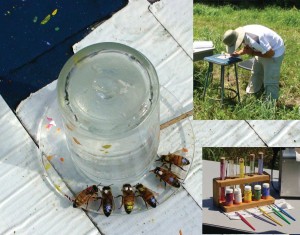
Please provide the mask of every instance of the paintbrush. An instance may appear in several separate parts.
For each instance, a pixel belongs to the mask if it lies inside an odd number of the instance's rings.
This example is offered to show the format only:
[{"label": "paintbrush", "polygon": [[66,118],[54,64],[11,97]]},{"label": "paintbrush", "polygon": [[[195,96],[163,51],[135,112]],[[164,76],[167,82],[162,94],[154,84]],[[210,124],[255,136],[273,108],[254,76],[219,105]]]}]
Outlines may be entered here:
[{"label": "paintbrush", "polygon": [[272,225],[276,226],[276,224],[269,221],[260,216],[253,213],[247,210],[246,211],[254,217],[265,222],[272,224]]},{"label": "paintbrush", "polygon": [[286,211],[275,204],[274,204],[276,208],[278,208],[280,211],[291,219],[295,221],[297,220]]},{"label": "paintbrush", "polygon": [[255,230],[255,228],[243,217],[240,213],[236,212],[236,214],[240,217],[242,221],[248,225],[251,229]]},{"label": "paintbrush", "polygon": [[271,206],[270,206],[274,213],[283,220],[287,223],[290,224],[290,223],[278,210]]},{"label": "paintbrush", "polygon": [[270,215],[265,212],[264,210],[259,207],[258,208],[263,214],[265,216],[277,224],[281,226],[284,226],[282,224],[275,219]]}]

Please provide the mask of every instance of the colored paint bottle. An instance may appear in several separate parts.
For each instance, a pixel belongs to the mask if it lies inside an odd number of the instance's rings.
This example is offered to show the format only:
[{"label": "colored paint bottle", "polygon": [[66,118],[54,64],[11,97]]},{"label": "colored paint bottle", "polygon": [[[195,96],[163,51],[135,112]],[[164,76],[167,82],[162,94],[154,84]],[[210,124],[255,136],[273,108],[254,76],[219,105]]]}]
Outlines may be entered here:
[{"label": "colored paint bottle", "polygon": [[240,158],[239,160],[240,172],[240,178],[244,178],[245,176],[245,172],[244,174],[245,171],[244,158]]},{"label": "colored paint bottle", "polygon": [[254,200],[258,201],[259,200],[261,199],[261,185],[255,185],[254,188]]},{"label": "colored paint bottle", "polygon": [[263,183],[262,188],[262,199],[267,199],[270,195],[270,190],[269,183]]},{"label": "colored paint bottle", "polygon": [[258,174],[262,175],[263,173],[263,156],[264,158],[263,154],[264,156],[263,152],[259,152],[258,155]]},{"label": "colored paint bottle", "polygon": [[255,154],[251,154],[249,155],[250,163],[250,174],[254,174],[255,172]]},{"label": "colored paint bottle", "polygon": [[233,197],[234,199],[233,193],[233,189],[231,188],[227,188],[226,191],[226,199],[225,204],[226,206],[230,206],[233,205]]},{"label": "colored paint bottle", "polygon": [[247,203],[252,201],[252,192],[251,187],[250,185],[246,185],[244,188],[244,202]]},{"label": "colored paint bottle", "polygon": [[239,188],[235,188],[234,191],[234,204],[241,204],[242,202],[242,198],[241,189]]},{"label": "colored paint bottle", "polygon": [[[221,180],[225,180],[225,168],[226,170],[225,164],[226,160],[225,162],[225,157],[221,157],[220,160],[220,176]],[[223,202],[225,201],[225,187],[221,187],[220,190],[220,201]]]}]

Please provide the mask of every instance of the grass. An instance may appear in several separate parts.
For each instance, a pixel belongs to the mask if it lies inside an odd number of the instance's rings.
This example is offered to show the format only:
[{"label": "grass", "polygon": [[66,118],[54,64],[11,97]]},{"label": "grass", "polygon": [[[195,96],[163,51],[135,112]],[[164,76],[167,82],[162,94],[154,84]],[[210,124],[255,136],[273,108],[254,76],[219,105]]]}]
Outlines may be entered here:
[{"label": "grass", "polygon": [[[249,159],[247,158],[249,154],[254,153],[256,156],[256,160],[255,164],[257,168],[257,160],[258,152],[263,152],[264,154],[264,168],[272,169],[273,152],[273,148],[259,147],[255,148],[251,147],[230,147],[228,148],[203,148],[203,159],[206,160],[216,161],[220,161],[220,157],[225,157],[227,161],[228,160],[234,160],[234,162],[237,162],[237,158],[241,157],[245,158],[245,163],[248,167],[249,165]],[[274,169],[278,170],[279,168],[279,153],[278,155],[274,165]]]},{"label": "grass", "polygon": [[[207,96],[204,101],[202,96],[203,92],[205,74],[208,68],[208,63],[201,61],[194,63],[194,118],[203,120],[220,119],[225,120],[234,119],[238,120],[255,119],[299,119],[300,93],[300,32],[299,28],[300,22],[300,12],[297,8],[286,9],[275,7],[267,7],[263,9],[253,8],[246,9],[235,6],[209,6],[202,4],[194,4],[194,40],[200,40],[213,41],[215,48],[214,54],[220,53],[225,50],[222,40],[223,35],[226,30],[249,24],[259,24],[267,26],[277,32],[285,40],[286,52],[285,57],[281,68],[280,89],[280,97],[278,102],[266,102],[261,93],[257,95],[247,95],[245,92],[251,72],[241,69],[238,70],[239,76],[239,84],[241,96],[241,102],[234,101],[226,102],[222,105],[214,100],[207,98],[210,97],[214,98],[218,94],[217,90],[220,74],[220,67],[214,67],[213,82],[207,89]],[[225,75],[227,81],[225,86],[235,88],[233,68],[226,68]],[[243,60],[249,59],[244,55]]]}]

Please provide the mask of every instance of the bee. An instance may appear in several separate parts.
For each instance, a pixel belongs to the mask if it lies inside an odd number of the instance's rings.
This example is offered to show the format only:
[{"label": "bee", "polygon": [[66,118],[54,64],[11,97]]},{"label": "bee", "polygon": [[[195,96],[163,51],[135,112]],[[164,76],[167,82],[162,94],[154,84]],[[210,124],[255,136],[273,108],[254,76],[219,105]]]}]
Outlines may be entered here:
[{"label": "bee", "polygon": [[171,169],[171,165],[173,164],[180,168],[181,169],[185,171],[182,167],[183,166],[189,165],[190,163],[188,159],[182,156],[175,153],[170,153],[166,155],[161,155],[161,157],[155,161],[160,161],[164,164],[161,166],[164,166],[166,164],[170,164],[169,169],[170,171]]},{"label": "bee", "polygon": [[165,182],[165,187],[167,183],[172,186],[178,188],[180,187],[180,183],[178,179],[180,179],[177,175],[172,172],[165,169],[161,167],[156,167],[156,168],[150,171],[151,172],[152,172],[162,180]]},{"label": "bee", "polygon": [[119,209],[124,205],[124,208],[127,214],[130,214],[132,211],[134,207],[135,199],[135,194],[131,185],[129,184],[124,184],[122,188],[123,195],[116,196],[118,197],[122,197],[122,204]]},{"label": "bee", "polygon": [[102,204],[103,206],[103,212],[107,217],[110,216],[110,215],[114,208],[113,196],[112,194],[111,187],[109,186],[104,186],[102,189],[101,193],[102,193],[100,208]]},{"label": "bee", "polygon": [[158,203],[155,197],[154,198],[154,194],[150,191],[152,190],[150,190],[141,184],[138,183],[135,187],[139,194],[138,196],[141,196],[143,200],[144,201],[147,208],[148,208],[147,204],[148,204],[152,207],[155,208]]},{"label": "bee", "polygon": [[94,199],[95,200],[99,199],[98,194],[98,192],[99,190],[97,185],[94,185],[90,186],[86,186],[88,187],[79,193],[77,195],[73,201],[73,207],[75,208],[80,207],[85,204],[86,204],[86,209],[87,209],[90,199]]}]

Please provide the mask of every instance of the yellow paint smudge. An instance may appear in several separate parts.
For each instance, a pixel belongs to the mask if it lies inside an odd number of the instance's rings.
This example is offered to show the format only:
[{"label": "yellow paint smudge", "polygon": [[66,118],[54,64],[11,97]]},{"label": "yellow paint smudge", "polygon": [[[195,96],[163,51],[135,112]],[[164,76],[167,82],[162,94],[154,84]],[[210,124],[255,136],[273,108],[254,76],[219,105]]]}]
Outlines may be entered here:
[{"label": "yellow paint smudge", "polygon": [[54,156],[53,155],[49,155],[48,157],[47,155],[47,160],[50,161],[52,160]]},{"label": "yellow paint smudge", "polygon": [[182,148],[183,153],[184,152],[188,152],[188,149],[186,148]]},{"label": "yellow paint smudge", "polygon": [[60,192],[61,192],[60,186],[56,184],[54,184],[55,188]]},{"label": "yellow paint smudge", "polygon": [[42,25],[46,24],[51,18],[51,15],[50,14],[46,16],[41,22]]},{"label": "yellow paint smudge", "polygon": [[74,142],[79,145],[81,145],[81,144],[74,136],[73,138]]},{"label": "yellow paint smudge", "polygon": [[111,148],[112,145],[103,145],[102,148],[107,149]]},{"label": "yellow paint smudge", "polygon": [[57,13],[58,9],[56,9],[52,12],[52,16],[55,16]]},{"label": "yellow paint smudge", "polygon": [[57,132],[60,132],[61,130],[61,128],[57,128]]},{"label": "yellow paint smudge", "polygon": [[62,156],[60,159],[61,162],[64,162],[64,158]]},{"label": "yellow paint smudge", "polygon": [[45,166],[45,170],[49,170],[51,168],[51,164],[50,163],[46,163]]}]

